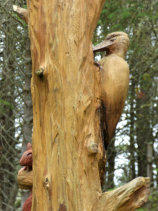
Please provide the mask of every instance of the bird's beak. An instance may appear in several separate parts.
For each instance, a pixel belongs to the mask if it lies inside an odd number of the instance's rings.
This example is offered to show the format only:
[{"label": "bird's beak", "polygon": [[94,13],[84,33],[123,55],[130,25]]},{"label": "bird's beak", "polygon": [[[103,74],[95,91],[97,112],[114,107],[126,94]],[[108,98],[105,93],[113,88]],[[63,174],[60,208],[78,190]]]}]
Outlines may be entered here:
[{"label": "bird's beak", "polygon": [[93,52],[95,53],[96,52],[100,52],[108,50],[108,47],[112,45],[113,43],[113,41],[107,40],[106,40],[101,43],[95,46],[93,46]]},{"label": "bird's beak", "polygon": [[104,45],[105,49],[106,48],[112,45],[113,43],[113,41],[107,40],[105,40]]}]

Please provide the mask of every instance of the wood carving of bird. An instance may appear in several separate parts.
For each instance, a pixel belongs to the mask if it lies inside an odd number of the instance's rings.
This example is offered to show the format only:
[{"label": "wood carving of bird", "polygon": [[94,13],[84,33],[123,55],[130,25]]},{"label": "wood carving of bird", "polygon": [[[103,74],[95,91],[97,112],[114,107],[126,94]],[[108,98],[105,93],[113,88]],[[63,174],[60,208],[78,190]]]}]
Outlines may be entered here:
[{"label": "wood carving of bird", "polygon": [[100,69],[101,79],[101,97],[102,105],[100,110],[101,112],[101,125],[102,137],[104,141],[105,149],[106,149],[110,141],[114,135],[116,127],[121,115],[127,95],[129,83],[129,68],[127,63],[124,59],[129,45],[129,39],[127,34],[123,32],[114,32],[107,35],[105,40],[99,44],[93,47],[93,53],[97,52],[106,51],[106,56],[99,61],[99,65],[103,68]]}]

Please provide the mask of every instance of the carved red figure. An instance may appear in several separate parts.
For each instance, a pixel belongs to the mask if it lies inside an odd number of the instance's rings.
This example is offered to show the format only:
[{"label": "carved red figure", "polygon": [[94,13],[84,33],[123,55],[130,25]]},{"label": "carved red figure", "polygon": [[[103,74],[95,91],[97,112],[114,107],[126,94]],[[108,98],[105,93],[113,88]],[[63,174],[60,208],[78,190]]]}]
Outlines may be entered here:
[{"label": "carved red figure", "polygon": [[31,211],[32,201],[32,192],[30,195],[26,200],[23,206],[23,211]]},{"label": "carved red figure", "polygon": [[28,143],[27,145],[27,149],[23,154],[20,160],[20,165],[23,166],[27,166],[32,167],[32,160],[33,162],[32,155],[32,147],[31,143]]},{"label": "carved red figure", "polygon": [[[27,147],[26,151],[22,154],[22,156],[20,160],[20,165],[25,167],[20,170],[21,171],[23,171],[28,170],[28,171],[32,170],[32,163],[33,159],[32,158],[32,147],[31,143],[29,143],[28,142]],[[29,197],[26,200],[23,206],[23,211],[31,211],[32,201],[32,192]]]}]

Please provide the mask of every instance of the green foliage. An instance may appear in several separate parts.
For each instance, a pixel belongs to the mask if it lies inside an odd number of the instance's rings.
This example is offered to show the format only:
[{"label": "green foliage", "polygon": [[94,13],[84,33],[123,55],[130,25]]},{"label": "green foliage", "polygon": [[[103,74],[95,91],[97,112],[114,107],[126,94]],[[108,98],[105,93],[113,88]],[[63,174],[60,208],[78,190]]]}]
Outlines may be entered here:
[{"label": "green foliage", "polygon": [[12,15],[16,20],[17,21],[23,26],[27,27],[27,25],[25,21],[16,14],[18,13],[13,13]]},{"label": "green foliage", "polygon": [[17,199],[15,202],[15,208],[20,208],[21,204],[21,199]]},{"label": "green foliage", "polygon": [[3,109],[4,105],[11,109],[14,109],[14,107],[11,103],[0,98],[0,110]]}]

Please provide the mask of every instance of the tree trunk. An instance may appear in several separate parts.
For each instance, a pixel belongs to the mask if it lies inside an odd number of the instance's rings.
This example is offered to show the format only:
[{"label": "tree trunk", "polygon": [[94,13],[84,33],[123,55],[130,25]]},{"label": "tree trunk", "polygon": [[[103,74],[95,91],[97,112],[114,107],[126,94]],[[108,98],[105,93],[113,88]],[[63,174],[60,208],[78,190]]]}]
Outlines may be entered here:
[{"label": "tree trunk", "polygon": [[147,162],[148,160],[147,167],[147,176],[151,178],[151,181],[153,181],[153,166],[152,168],[153,160],[153,145],[150,141],[148,145],[147,143]]},{"label": "tree trunk", "polygon": [[134,103],[135,86],[135,84],[134,80],[132,80],[131,85],[131,89],[130,106],[130,132],[129,130],[130,134],[129,133],[130,141],[129,149],[130,155],[130,161],[129,166],[130,164],[130,173],[131,177],[129,178],[134,179],[136,177],[136,173],[135,162],[136,158],[135,160],[135,154],[136,150],[135,147],[134,130]]},{"label": "tree trunk", "polygon": [[[29,14],[29,24],[31,44],[32,60],[32,81],[31,85],[33,105],[33,174],[33,201],[32,210],[87,210],[114,210],[111,204],[105,205],[109,195],[102,193],[100,183],[98,162],[103,158],[103,143],[101,139],[99,111],[100,105],[100,78],[99,69],[94,64],[91,43],[92,37],[104,0],[97,0],[93,1],[85,0],[66,1],[62,0],[55,0],[39,1],[33,0],[28,2]],[[141,201],[146,200],[146,194],[142,194],[142,189],[146,193],[148,180],[140,178],[140,185],[129,187],[132,192],[132,197],[135,193],[140,195]],[[141,204],[135,199],[135,203],[129,204],[131,209]]]},{"label": "tree trunk", "polygon": [[31,61],[30,48],[29,46],[30,42],[28,37],[25,39],[26,43],[26,51],[25,55],[26,59],[26,65],[25,78],[23,91],[24,95],[24,100],[23,98],[24,103],[23,107],[24,111],[23,135],[23,142],[22,149],[22,153],[26,150],[26,146],[28,142],[31,142],[32,138],[32,131],[33,117],[32,108],[31,91],[30,83],[31,81]]},{"label": "tree trunk", "polygon": [[137,150],[138,164],[138,176],[147,176],[147,143],[146,138],[147,134],[144,138],[145,131],[146,133],[145,129],[146,123],[144,119],[145,117],[142,115],[144,114],[143,109],[141,109],[142,104],[143,102],[139,99],[137,99],[136,106],[137,123],[136,126],[136,136],[138,148]]},{"label": "tree trunk", "polygon": [[115,140],[114,137],[108,147],[107,154],[108,170],[107,180],[106,184],[106,188],[109,189],[113,189],[114,187],[114,179],[115,163],[116,154],[115,145]]},{"label": "tree trunk", "polygon": [[[32,107],[31,92],[31,88],[30,84],[31,80],[31,61],[30,46],[30,42],[28,36],[25,39],[26,43],[26,47],[25,56],[26,60],[25,61],[26,65],[25,69],[26,69],[25,73],[25,77],[23,91],[24,96],[23,97],[24,104],[23,105],[24,114],[23,121],[23,129],[22,127],[23,133],[23,137],[22,150],[22,154],[26,149],[26,147],[27,143],[32,141],[32,135],[33,117]],[[22,190],[21,191],[21,210],[24,203],[30,194],[30,191]],[[16,7],[15,5],[14,7]]]},{"label": "tree trunk", "polygon": [[[32,141],[32,136],[33,118],[32,106],[31,93],[31,88],[30,84],[31,80],[31,66],[32,68],[30,49],[30,41],[27,35],[25,38],[26,43],[25,60],[26,65],[25,67],[26,71],[25,72],[25,76],[23,90],[23,99],[24,103],[23,106],[24,113],[23,118],[23,128],[22,126],[23,133],[22,152],[23,153],[26,149],[27,143]],[[23,206],[23,205],[26,200],[29,196],[31,191],[21,190],[21,211]],[[21,9],[20,7],[19,10]],[[15,5],[14,7],[16,7]]]},{"label": "tree trunk", "polygon": [[[10,54],[13,50],[15,48],[13,36],[12,38],[11,33],[11,27],[13,27],[12,23],[10,22],[9,26],[5,27],[5,34],[2,33],[1,38],[4,46],[2,52],[3,58],[1,58],[4,64],[1,64],[0,85],[0,182],[1,180],[0,189],[0,210],[6,210],[6,211],[14,206],[15,199],[18,189],[16,183],[16,179],[14,176],[16,173],[15,164],[16,166],[16,153],[17,155],[15,136],[15,115],[14,111],[15,101],[15,84],[14,63],[13,58]],[[4,29],[4,23],[1,28]],[[9,18],[8,21],[12,21]],[[10,43],[14,43],[11,46]]]}]

